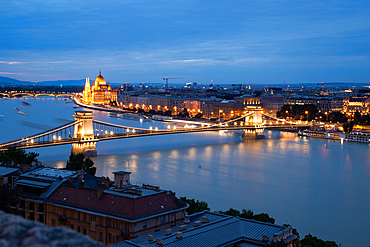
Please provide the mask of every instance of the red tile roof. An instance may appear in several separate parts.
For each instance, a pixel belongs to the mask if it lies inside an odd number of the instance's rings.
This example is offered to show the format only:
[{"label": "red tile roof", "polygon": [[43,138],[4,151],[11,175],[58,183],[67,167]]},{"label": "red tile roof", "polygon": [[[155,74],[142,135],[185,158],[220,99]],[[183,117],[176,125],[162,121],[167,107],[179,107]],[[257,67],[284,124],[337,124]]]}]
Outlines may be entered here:
[{"label": "red tile roof", "polygon": [[152,195],[134,198],[122,196],[115,194],[104,193],[98,200],[97,197],[97,191],[93,190],[62,185],[49,197],[47,201],[51,202],[93,211],[133,219],[167,211],[175,209],[185,208],[186,204],[180,201],[175,197],[164,192],[160,192]]}]

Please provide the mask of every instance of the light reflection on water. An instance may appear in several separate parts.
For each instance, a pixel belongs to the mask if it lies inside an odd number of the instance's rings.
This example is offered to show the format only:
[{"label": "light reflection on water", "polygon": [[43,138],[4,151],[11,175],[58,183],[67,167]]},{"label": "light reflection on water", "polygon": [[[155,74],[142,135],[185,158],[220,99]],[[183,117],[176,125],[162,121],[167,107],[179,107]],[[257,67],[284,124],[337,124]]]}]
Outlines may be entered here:
[{"label": "light reflection on water", "polygon": [[[124,170],[132,172],[132,181],[147,182],[160,185],[162,188],[174,190],[178,195],[207,201],[212,210],[225,210],[231,207],[253,209],[256,213],[267,212],[276,219],[278,224],[289,223],[299,230],[303,236],[309,232],[321,238],[334,240],[346,246],[365,246],[369,245],[367,219],[370,219],[370,210],[368,206],[370,202],[370,156],[369,145],[356,143],[343,143],[318,139],[299,138],[293,133],[265,131],[267,140],[242,140],[239,133],[225,132],[194,133],[188,134],[135,138],[101,142],[97,144],[98,156],[93,158],[99,176],[107,176],[111,178],[114,171]],[[5,142],[40,132],[50,126],[55,127],[61,125],[61,119],[72,120],[73,106],[63,100],[49,99],[21,99],[0,100],[0,115],[5,115],[0,122],[0,142]],[[64,167],[70,153],[70,145],[30,150],[40,153],[40,161],[59,168]],[[96,118],[103,121],[130,126],[167,128],[166,124],[158,122],[140,122],[110,118],[107,113],[96,112]],[[20,101],[28,101],[33,106],[22,109],[29,115],[25,117],[15,113],[14,107],[21,108]]]}]

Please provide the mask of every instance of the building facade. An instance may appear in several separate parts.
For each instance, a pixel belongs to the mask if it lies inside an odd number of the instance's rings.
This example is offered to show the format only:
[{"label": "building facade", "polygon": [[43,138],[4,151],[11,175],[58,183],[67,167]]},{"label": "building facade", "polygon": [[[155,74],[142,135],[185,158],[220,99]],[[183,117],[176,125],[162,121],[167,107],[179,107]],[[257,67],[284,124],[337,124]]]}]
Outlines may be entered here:
[{"label": "building facade", "polygon": [[92,84],[91,86],[89,78],[86,78],[85,86],[83,91],[82,100],[87,104],[109,104],[113,102],[117,102],[117,91],[111,89],[109,82],[106,82],[102,75],[100,70],[98,76]]}]

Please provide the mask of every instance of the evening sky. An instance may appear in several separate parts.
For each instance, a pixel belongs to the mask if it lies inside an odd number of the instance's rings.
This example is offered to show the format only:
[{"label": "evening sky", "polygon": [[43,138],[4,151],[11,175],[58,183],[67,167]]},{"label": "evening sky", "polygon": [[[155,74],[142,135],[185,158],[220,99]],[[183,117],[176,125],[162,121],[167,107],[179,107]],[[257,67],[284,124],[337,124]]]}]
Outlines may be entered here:
[{"label": "evening sky", "polygon": [[0,75],[22,80],[35,81],[81,79],[86,77],[95,78],[100,68],[104,77],[113,83],[132,82],[161,83],[163,77],[183,77],[187,79],[172,81],[179,83],[194,81],[201,83],[209,83],[212,79],[216,84],[235,83],[257,83],[268,84],[283,83],[284,78],[291,83],[306,82],[370,82],[370,1],[343,1],[272,0],[196,1],[128,0],[102,1],[88,0],[65,1],[27,0],[21,1],[1,0],[0,23],[2,34],[0,41]]}]

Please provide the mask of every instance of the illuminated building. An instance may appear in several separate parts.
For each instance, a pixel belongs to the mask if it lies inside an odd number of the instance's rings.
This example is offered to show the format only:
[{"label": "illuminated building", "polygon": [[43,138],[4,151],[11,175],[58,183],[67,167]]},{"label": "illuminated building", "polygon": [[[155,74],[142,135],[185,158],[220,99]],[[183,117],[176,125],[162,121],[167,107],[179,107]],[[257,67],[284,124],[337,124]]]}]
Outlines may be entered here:
[{"label": "illuminated building", "polygon": [[108,104],[112,102],[117,102],[117,91],[111,89],[111,88],[108,81],[107,83],[101,74],[100,70],[98,76],[95,80],[90,87],[90,82],[89,78],[86,78],[85,87],[83,93],[82,99],[85,103],[90,104]]},{"label": "illuminated building", "polygon": [[370,98],[366,97],[351,97],[343,100],[344,104],[343,109],[343,113],[344,113],[348,116],[353,117],[356,111],[358,111],[361,115],[365,115],[368,114],[370,105]]}]

